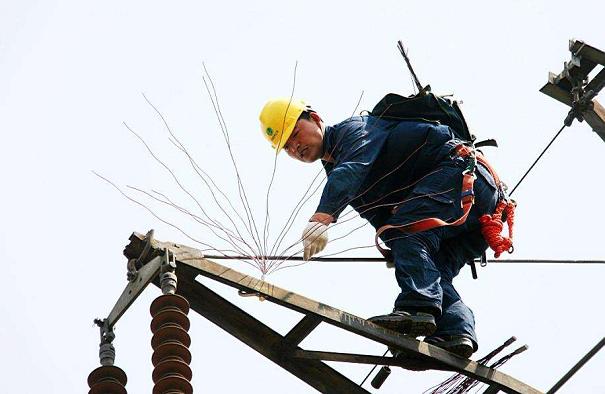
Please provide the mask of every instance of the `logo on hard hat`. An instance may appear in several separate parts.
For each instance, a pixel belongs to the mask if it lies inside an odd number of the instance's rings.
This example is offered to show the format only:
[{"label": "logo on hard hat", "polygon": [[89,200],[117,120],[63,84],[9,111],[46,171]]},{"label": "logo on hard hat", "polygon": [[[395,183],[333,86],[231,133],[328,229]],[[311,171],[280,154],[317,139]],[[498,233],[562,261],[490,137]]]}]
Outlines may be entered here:
[{"label": "logo on hard hat", "polygon": [[266,130],[266,134],[269,136],[273,136],[274,132],[274,130],[270,127],[269,126]]}]

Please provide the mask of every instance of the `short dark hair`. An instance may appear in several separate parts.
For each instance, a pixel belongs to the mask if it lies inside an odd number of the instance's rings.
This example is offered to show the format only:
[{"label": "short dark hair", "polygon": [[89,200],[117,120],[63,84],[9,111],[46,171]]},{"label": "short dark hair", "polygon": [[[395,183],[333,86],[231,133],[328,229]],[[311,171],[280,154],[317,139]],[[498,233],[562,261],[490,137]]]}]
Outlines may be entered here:
[{"label": "short dark hair", "polygon": [[315,113],[315,111],[311,109],[306,109],[308,110],[303,111],[299,117],[298,120],[304,119],[305,120],[311,121],[312,120],[311,115],[311,113]]}]

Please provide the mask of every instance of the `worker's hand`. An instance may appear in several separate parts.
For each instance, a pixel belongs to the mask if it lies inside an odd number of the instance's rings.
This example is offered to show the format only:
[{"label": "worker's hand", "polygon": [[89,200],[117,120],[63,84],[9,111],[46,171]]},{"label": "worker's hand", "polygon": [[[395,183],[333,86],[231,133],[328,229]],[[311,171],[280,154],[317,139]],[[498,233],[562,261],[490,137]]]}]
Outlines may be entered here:
[{"label": "worker's hand", "polygon": [[303,232],[302,238],[304,249],[304,259],[305,261],[309,260],[312,256],[322,251],[325,247],[328,241],[328,237],[327,232],[328,226],[320,222],[309,222]]}]

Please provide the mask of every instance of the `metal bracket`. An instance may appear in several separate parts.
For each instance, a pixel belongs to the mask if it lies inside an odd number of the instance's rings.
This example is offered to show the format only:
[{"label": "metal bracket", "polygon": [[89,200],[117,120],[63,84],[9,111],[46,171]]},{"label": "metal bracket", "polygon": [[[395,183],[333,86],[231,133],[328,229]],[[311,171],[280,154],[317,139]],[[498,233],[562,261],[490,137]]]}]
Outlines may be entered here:
[{"label": "metal bracket", "polygon": [[[145,245],[141,254],[137,259],[130,259],[127,264],[127,277],[129,282],[118,299],[107,318],[103,319],[95,319],[94,322],[100,328],[100,335],[99,356],[101,365],[106,366],[110,366],[114,364],[115,360],[115,349],[112,343],[115,338],[115,334],[113,328],[120,318],[144,290],[160,272],[166,258],[163,256],[156,257],[149,262],[144,264],[152,249],[152,243],[154,230],[150,230],[145,237]],[[170,254],[167,249],[166,255]],[[173,257],[173,264],[176,264]]]},{"label": "metal bracket", "polygon": [[[549,73],[548,83],[541,88],[541,92],[567,105],[571,108],[564,122],[566,126],[570,126],[575,118],[582,122],[584,119],[605,142],[605,109],[594,99],[605,86],[605,52],[578,40],[570,40],[569,49],[571,53],[571,60],[564,63],[564,70],[558,75]],[[589,74],[598,66],[603,66],[601,70],[589,81]]]},{"label": "metal bracket", "polygon": [[164,256],[157,256],[138,270],[136,280],[129,282],[111,311],[106,320],[109,328],[113,328],[113,327],[119,319],[153,279],[158,275]]},{"label": "metal bracket", "polygon": [[129,282],[133,282],[137,279],[138,271],[144,264],[147,259],[152,248],[152,244],[154,232],[153,228],[147,232],[144,240],[145,244],[144,245],[143,250],[140,254],[137,259],[129,259],[127,263],[127,278]]},{"label": "metal bracket", "polygon": [[100,332],[99,357],[101,366],[112,366],[115,361],[115,349],[112,343],[115,338],[115,334],[112,329],[113,328],[109,327],[107,319],[100,320],[95,318],[94,323],[99,326]]},{"label": "metal bracket", "polygon": [[176,260],[174,254],[167,248],[164,249],[164,254],[161,265],[160,282],[160,286],[163,294],[175,294],[177,285],[176,264]]}]

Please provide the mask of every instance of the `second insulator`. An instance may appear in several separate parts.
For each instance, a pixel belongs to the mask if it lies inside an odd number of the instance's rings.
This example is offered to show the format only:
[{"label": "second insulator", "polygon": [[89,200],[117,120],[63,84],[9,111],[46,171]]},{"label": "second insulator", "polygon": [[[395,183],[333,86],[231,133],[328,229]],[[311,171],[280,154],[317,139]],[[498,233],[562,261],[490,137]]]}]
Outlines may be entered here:
[{"label": "second insulator", "polygon": [[152,362],[154,366],[152,377],[155,384],[152,394],[190,394],[194,391],[191,384],[192,372],[189,366],[192,358],[188,348],[191,342],[191,338],[187,332],[190,326],[187,314],[189,310],[189,304],[186,299],[178,295],[169,294],[160,296],[152,303],[150,310],[152,317],[151,328],[153,335],[151,343],[153,349]]},{"label": "second insulator", "polygon": [[126,394],[127,392],[125,386],[127,382],[127,376],[123,370],[115,366],[102,366],[92,371],[88,376],[89,394]]}]

